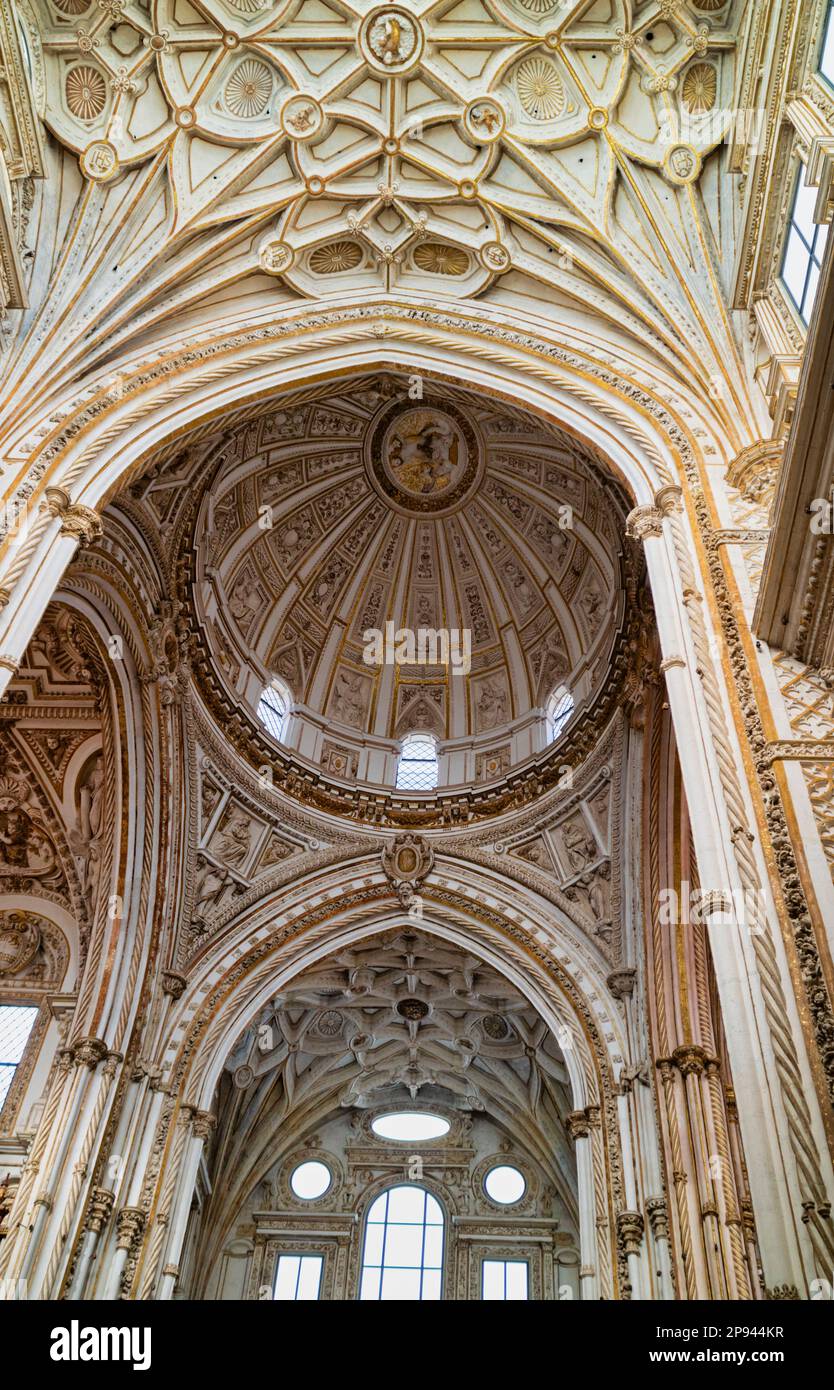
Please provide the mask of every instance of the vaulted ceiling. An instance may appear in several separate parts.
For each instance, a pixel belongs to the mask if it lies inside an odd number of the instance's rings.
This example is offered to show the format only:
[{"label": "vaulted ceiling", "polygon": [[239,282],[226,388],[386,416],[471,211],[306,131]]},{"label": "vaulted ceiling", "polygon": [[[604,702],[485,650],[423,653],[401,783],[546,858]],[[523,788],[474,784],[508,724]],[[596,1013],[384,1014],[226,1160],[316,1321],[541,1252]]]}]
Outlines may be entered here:
[{"label": "vaulted ceiling", "polygon": [[256,316],[301,302],[389,295],[453,302],[480,297],[550,318],[581,317],[616,346],[627,341],[647,360],[710,394],[711,410],[731,416],[749,400],[741,349],[724,308],[740,197],[734,180],[718,180],[716,164],[734,109],[736,35],[744,0],[424,0],[407,8],[344,0],[25,0],[21,10],[36,99],[56,143],[49,147],[51,196],[37,210],[29,316],[6,380],[24,403],[26,378],[39,355],[39,391],[62,388],[141,341],[225,319],[243,307]]},{"label": "vaulted ceiling", "polygon": [[[578,701],[599,687],[624,603],[620,558],[623,522],[617,499],[573,440],[524,412],[461,389],[426,381],[421,400],[409,398],[407,377],[367,375],[293,394],[261,418],[232,434],[193,473],[205,490],[187,544],[197,549],[196,590],[203,634],[226,681],[252,703],[276,672],[288,682],[295,701],[340,724],[389,739],[423,726],[445,740],[500,729],[544,703],[557,684],[568,679]],[[410,665],[372,664],[365,659],[366,631],[386,629],[450,630],[471,635],[471,674],[435,659]],[[195,489],[167,470],[134,490],[160,527]]]},{"label": "vaulted ceiling", "polygon": [[343,949],[300,975],[265,1008],[241,1038],[227,1064],[223,1122],[239,1153],[251,1147],[250,1136],[260,1132],[262,1146],[269,1144],[282,1124],[295,1142],[340,1108],[389,1106],[409,1101],[488,1114],[554,1176],[573,1166],[564,1123],[571,1109],[569,1074],[559,1043],[541,1017],[514,985],[474,955],[424,932],[397,930]]}]

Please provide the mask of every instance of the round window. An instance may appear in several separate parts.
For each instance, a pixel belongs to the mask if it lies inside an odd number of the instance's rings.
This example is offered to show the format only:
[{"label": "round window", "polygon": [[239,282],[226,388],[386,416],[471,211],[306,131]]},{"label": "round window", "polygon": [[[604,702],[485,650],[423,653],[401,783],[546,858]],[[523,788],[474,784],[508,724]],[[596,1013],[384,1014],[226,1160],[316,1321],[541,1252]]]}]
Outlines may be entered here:
[{"label": "round window", "polygon": [[296,1197],[306,1200],[315,1200],[324,1195],[331,1183],[331,1173],[329,1169],[324,1163],[317,1161],[306,1161],[298,1165],[293,1171],[290,1178],[290,1186]]},{"label": "round window", "polygon": [[449,1132],[450,1126],[449,1122],[440,1116],[423,1112],[398,1112],[380,1116],[372,1122],[371,1127],[374,1133],[379,1137],[393,1141],[418,1142],[435,1139],[443,1136]]},{"label": "round window", "polygon": [[526,1189],[526,1183],[523,1175],[517,1168],[507,1165],[501,1165],[490,1169],[485,1178],[484,1185],[485,1191],[492,1201],[504,1205],[511,1205],[521,1200]]}]

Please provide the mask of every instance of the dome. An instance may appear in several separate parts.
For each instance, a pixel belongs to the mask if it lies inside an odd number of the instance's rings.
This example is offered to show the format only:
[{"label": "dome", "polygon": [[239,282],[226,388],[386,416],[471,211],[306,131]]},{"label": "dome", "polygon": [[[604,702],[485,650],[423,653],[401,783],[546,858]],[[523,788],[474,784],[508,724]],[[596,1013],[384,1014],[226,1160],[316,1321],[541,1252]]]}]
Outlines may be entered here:
[{"label": "dome", "polygon": [[607,668],[622,609],[619,538],[622,528],[614,494],[574,439],[518,408],[449,385],[390,374],[355,378],[297,393],[226,439],[212,461],[194,529],[195,598],[200,627],[225,683],[254,713],[266,687],[276,676],[292,698],[292,715],[282,727],[281,742],[331,775],[393,787],[402,738],[419,730],[438,740],[441,786],[494,780],[542,750],[548,741],[547,701],[557,687],[567,688],[577,709],[592,696]]}]

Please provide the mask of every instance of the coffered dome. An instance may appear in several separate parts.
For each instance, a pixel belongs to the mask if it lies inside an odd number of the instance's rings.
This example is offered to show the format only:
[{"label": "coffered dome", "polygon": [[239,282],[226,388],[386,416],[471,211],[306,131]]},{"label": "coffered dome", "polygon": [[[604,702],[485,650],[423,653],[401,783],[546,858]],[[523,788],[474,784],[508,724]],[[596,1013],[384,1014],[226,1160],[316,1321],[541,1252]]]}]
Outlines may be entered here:
[{"label": "coffered dome", "polygon": [[553,690],[564,683],[578,707],[592,695],[605,673],[621,609],[618,515],[614,493],[603,485],[574,440],[525,413],[465,390],[390,375],[367,376],[297,394],[239,431],[217,452],[194,528],[197,616],[225,684],[255,710],[265,687],[275,675],[288,685],[294,709],[281,741],[333,775],[393,786],[400,741],[409,732],[426,729],[439,740],[442,784],[492,780],[541,750],[548,739],[542,707]]}]

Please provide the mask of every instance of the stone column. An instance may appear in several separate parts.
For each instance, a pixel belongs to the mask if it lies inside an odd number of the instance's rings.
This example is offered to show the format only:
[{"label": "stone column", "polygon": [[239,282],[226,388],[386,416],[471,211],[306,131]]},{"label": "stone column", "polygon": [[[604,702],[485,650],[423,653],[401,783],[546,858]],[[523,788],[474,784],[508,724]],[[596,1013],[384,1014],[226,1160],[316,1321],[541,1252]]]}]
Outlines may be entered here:
[{"label": "stone column", "polygon": [[582,1300],[597,1300],[600,1292],[596,1235],[596,1207],[591,1138],[592,1118],[586,1109],[569,1113],[565,1121],[569,1136],[576,1146],[576,1155],[579,1201],[580,1269],[580,1290]]},{"label": "stone column", "polygon": [[192,1111],[190,1117],[192,1133],[182,1159],[176,1194],[172,1202],[169,1224],[169,1234],[166,1248],[165,1263],[155,1296],[159,1300],[172,1299],[179,1271],[179,1263],[193,1194],[202,1153],[216,1123],[216,1117],[207,1111]]},{"label": "stone column", "polygon": [[675,1288],[672,1265],[667,1199],[663,1196],[648,1197],[646,1204],[646,1209],[655,1257],[655,1269],[662,1296],[666,1299],[675,1299]]},{"label": "stone column", "polygon": [[[638,507],[628,519],[628,533],[644,544],[663,657],[662,664],[702,884],[723,895],[721,905],[705,912],[733,1076],[744,1101],[740,1108],[745,1148],[759,1159],[749,1175],[754,1206],[761,1215],[760,1238],[768,1283],[806,1289],[816,1267],[811,1242],[796,1218],[801,1201],[795,1160],[802,1141],[783,1086],[773,1047],[792,1047],[792,1067],[797,1068],[797,1040],[785,1041],[785,1017],[778,1018],[763,991],[758,966],[758,950],[764,950],[775,975],[782,969],[780,929],[775,921],[764,924],[770,938],[758,947],[743,924],[726,925],[724,900],[743,900],[757,861],[751,851],[743,780],[739,771],[737,748],[720,698],[694,574],[677,489],[663,489],[656,507]],[[728,807],[731,800],[739,823],[730,825]]]},{"label": "stone column", "polygon": [[86,1226],[67,1299],[72,1300],[83,1298],[87,1274],[101,1231],[110,1219],[114,1202],[114,1193],[101,1187],[94,1187],[91,1193],[86,1222]]}]

